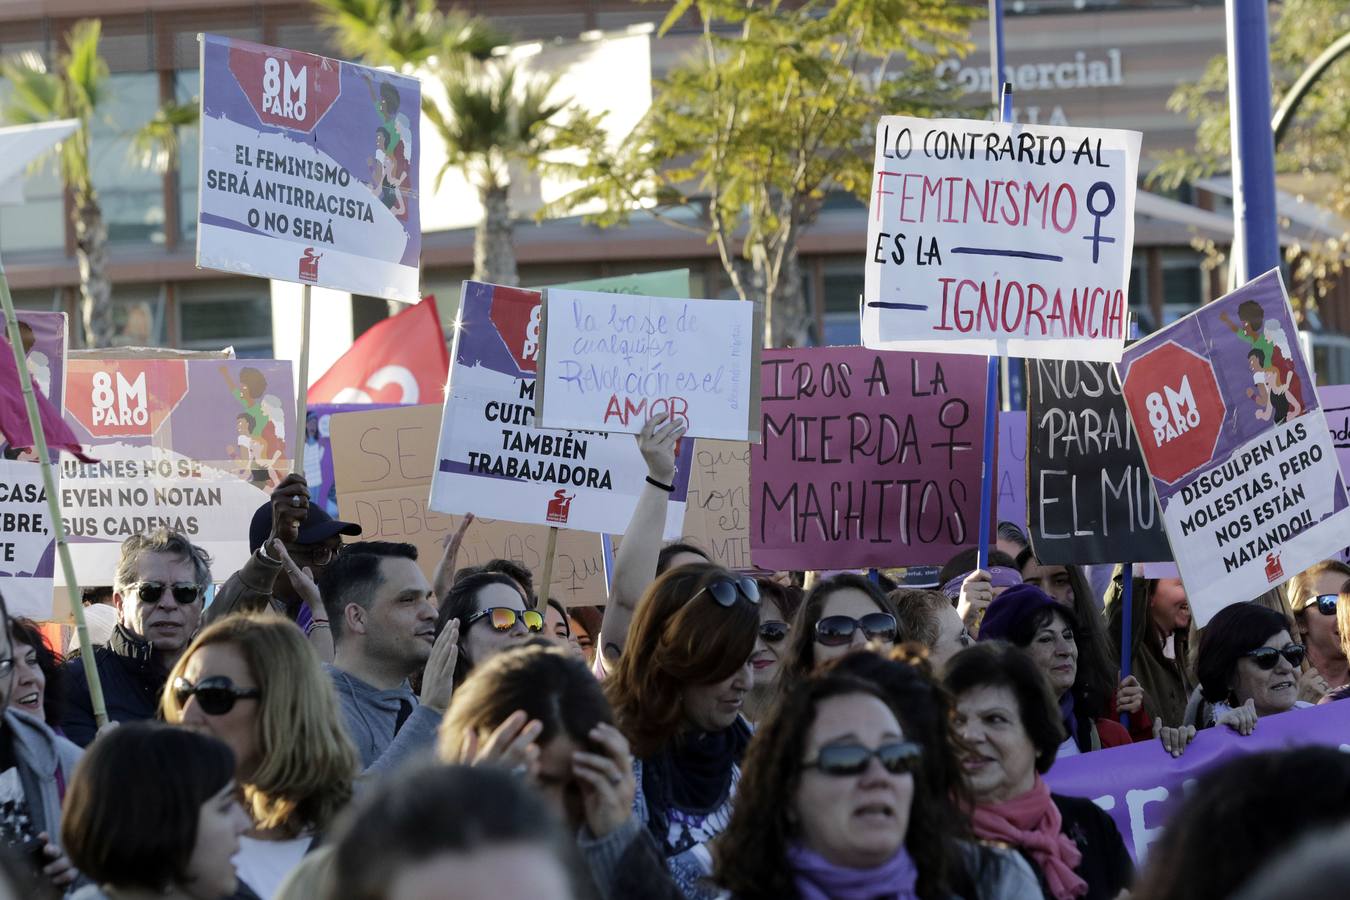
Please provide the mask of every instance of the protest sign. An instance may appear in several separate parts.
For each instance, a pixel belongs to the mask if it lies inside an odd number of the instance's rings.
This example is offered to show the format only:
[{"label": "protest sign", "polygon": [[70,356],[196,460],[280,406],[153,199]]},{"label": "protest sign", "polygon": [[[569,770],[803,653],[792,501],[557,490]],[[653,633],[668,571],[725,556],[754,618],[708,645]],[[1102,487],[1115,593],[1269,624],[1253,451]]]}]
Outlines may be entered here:
[{"label": "protest sign", "polygon": [[693,463],[685,515],[683,540],[706,550],[715,563],[737,571],[751,568],[749,533],[750,457],[753,445],[744,442],[701,439],[694,442]]},{"label": "protest sign", "polygon": [[338,413],[368,411],[390,408],[394,404],[364,403],[316,403],[307,405],[306,416],[304,466],[304,475],[308,485],[311,502],[319,503],[331,516],[338,517],[338,488],[335,477],[330,432],[332,416]]},{"label": "protest sign", "polygon": [[683,420],[689,436],[739,440],[752,439],[755,416],[754,366],[759,354],[756,305],[744,302],[631,296],[550,288],[545,292],[536,412],[543,427],[638,433],[649,418],[662,414]]},{"label": "protest sign", "polygon": [[[330,421],[334,475],[341,488],[338,495],[339,517],[362,525],[362,539],[413,543],[419,550],[419,565],[431,581],[443,552],[443,540],[458,529],[461,517],[441,514],[430,508],[427,500],[436,466],[442,407],[437,404],[335,414]],[[605,604],[607,596],[600,541],[597,534],[560,530],[548,595],[568,605]],[[531,570],[537,581],[542,579],[543,557],[549,528],[476,517],[467,532],[456,563],[461,567],[482,564],[493,558],[511,559]]]},{"label": "protest sign", "polygon": [[20,310],[15,313],[19,323],[29,372],[41,393],[59,408],[64,407],[64,386],[67,351],[68,322],[66,313]]},{"label": "protest sign", "polygon": [[1027,526],[1026,481],[1027,425],[1027,414],[1019,409],[999,412],[998,477],[996,501],[997,519],[1001,522],[1011,522],[1025,533]]},{"label": "protest sign", "polygon": [[1149,475],[1130,423],[1117,372],[1111,364],[1073,361],[1027,360],[1029,434],[1026,467],[1028,534],[1039,562],[1046,564],[1096,564],[1168,560],[1171,556]]},{"label": "protest sign", "polygon": [[0,459],[0,590],[10,615],[41,619],[50,618],[52,613],[55,540],[40,465],[36,462]]},{"label": "protest sign", "polygon": [[680,298],[689,297],[689,269],[678,269],[640,273],[635,273],[541,286],[535,289],[553,288],[616,294]]},{"label": "protest sign", "polygon": [[1124,393],[1162,511],[1162,518],[1198,627],[1225,605],[1251,599],[1343,548],[1350,521],[1346,493],[1329,428],[1299,347],[1289,305],[1278,271],[1274,270],[1126,349],[1120,368]]},{"label": "protest sign", "polygon": [[866,347],[1048,358],[1118,361],[1123,347],[1133,235],[1135,191],[1141,135],[1127,131],[888,116],[878,123],[861,319]]},{"label": "protest sign", "polygon": [[794,350],[766,350],[761,364],[763,443],[751,448],[750,545],[755,565],[769,569],[832,569],[910,564],[942,564],[973,542],[979,513],[985,361],[967,356],[887,352],[855,347],[823,347]]},{"label": "protest sign", "polygon": [[[435,478],[432,484],[430,508],[444,513],[472,513],[488,518],[597,532],[623,532],[628,526],[637,498],[645,484],[646,466],[631,435],[535,428],[536,359],[539,349],[540,293],[468,281],[464,284],[445,405]],[[666,535],[680,534],[689,467],[680,466],[667,520]]]},{"label": "protest sign", "polygon": [[[1350,483],[1350,385],[1319,386],[1318,391],[1327,418],[1343,479]],[[1341,550],[1337,557],[1343,562],[1350,560],[1350,545]],[[1350,543],[1350,535],[1346,539]]]},{"label": "protest sign", "polygon": [[290,363],[272,360],[77,360],[68,363],[67,406],[76,433],[97,463],[62,460],[60,501],[69,534],[76,576],[81,586],[110,584],[123,539],[162,527],[178,530],[213,556],[212,575],[221,582],[246,562],[248,528],[255,510],[267,501],[271,489],[290,471],[295,434],[294,388]]},{"label": "protest sign", "polygon": [[1091,799],[1111,816],[1133,858],[1143,863],[1151,844],[1159,838],[1169,817],[1177,810],[1194,780],[1209,770],[1244,754],[1288,749],[1299,746],[1322,745],[1344,749],[1346,733],[1350,733],[1350,703],[1334,703],[1262,717],[1251,735],[1243,737],[1225,726],[1202,730],[1179,758],[1173,758],[1156,739],[1057,760],[1044,778],[1054,793]]},{"label": "protest sign", "polygon": [[416,79],[302,52],[265,46],[216,35],[203,35],[201,50],[200,183],[197,262],[199,266],[410,302],[419,300],[418,266],[421,245],[419,195],[420,84]]}]

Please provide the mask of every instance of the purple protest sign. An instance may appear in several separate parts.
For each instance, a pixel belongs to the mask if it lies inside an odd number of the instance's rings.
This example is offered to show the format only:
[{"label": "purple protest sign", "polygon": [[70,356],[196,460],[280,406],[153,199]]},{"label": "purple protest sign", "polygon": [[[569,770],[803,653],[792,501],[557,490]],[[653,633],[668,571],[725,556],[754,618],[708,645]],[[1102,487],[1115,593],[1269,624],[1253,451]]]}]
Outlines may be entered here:
[{"label": "purple protest sign", "polygon": [[319,502],[332,517],[338,517],[338,497],[334,471],[330,432],[330,420],[333,415],[342,413],[367,411],[389,408],[398,404],[362,403],[322,403],[308,405],[306,413],[304,472],[312,502]]},{"label": "purple protest sign", "polygon": [[1243,737],[1224,726],[1202,730],[1180,758],[1173,759],[1156,740],[1066,758],[1054,765],[1044,778],[1055,793],[1091,799],[1112,817],[1134,859],[1143,861],[1151,843],[1157,839],[1192,781],[1210,769],[1243,754],[1313,745],[1341,747],[1350,731],[1350,703],[1335,703],[1261,718],[1253,734]]},{"label": "purple protest sign", "polygon": [[750,541],[753,564],[766,569],[828,569],[945,563],[956,552],[974,543],[977,530],[986,360],[974,356],[876,351],[858,347],[822,347],[796,350],[766,350],[761,365],[762,443],[751,447]]},{"label": "purple protest sign", "polygon": [[1026,479],[1027,433],[1027,416],[1024,410],[1012,410],[999,412],[998,476],[996,502],[997,517],[1000,522],[1011,522],[1025,533],[1027,527]]},{"label": "purple protest sign", "polygon": [[1163,523],[1199,627],[1224,606],[1255,597],[1343,548],[1350,523],[1350,508],[1327,421],[1297,341],[1291,312],[1278,271],[1272,271],[1127,349],[1120,365],[1124,394],[1162,512]]}]

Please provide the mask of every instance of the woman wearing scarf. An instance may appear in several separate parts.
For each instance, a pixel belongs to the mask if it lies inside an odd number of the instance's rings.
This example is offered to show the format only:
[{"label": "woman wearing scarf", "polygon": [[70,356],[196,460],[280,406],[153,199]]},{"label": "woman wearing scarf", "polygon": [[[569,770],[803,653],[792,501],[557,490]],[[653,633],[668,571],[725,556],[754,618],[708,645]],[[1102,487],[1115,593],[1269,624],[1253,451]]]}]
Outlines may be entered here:
[{"label": "woman wearing scarf", "polygon": [[807,677],[788,693],[761,724],[747,754],[745,774],[730,825],[715,846],[717,883],[736,900],[899,900],[953,897],[1010,900],[1038,895],[1034,877],[1020,859],[994,851],[998,863],[983,867],[979,879],[968,873],[981,854],[964,841],[964,826],[934,769],[932,743],[900,723],[891,693],[872,681],[840,672],[849,660],[873,655],[855,652],[826,674]]},{"label": "woman wearing scarf", "polygon": [[979,839],[1014,846],[1032,863],[1040,878],[1045,896],[1054,900],[1111,900],[1129,886],[1133,873],[1130,857],[1111,818],[1089,800],[1053,795],[1041,777],[1051,767],[1065,735],[1060,713],[1041,671],[1023,650],[993,641],[960,652],[949,664],[945,681],[956,703],[955,727],[968,748],[963,762],[973,797],[972,828]]},{"label": "woman wearing scarf", "polygon": [[1081,664],[1079,643],[1080,623],[1073,610],[1062,605],[1034,585],[1023,584],[1006,591],[989,606],[979,636],[979,641],[1004,640],[1026,651],[1041,670],[1058,702],[1062,725],[1067,736],[1057,752],[1060,757],[1128,744],[1132,738],[1124,727],[1106,716],[1112,684],[1101,676],[1098,669]]},{"label": "woman wearing scarf", "polygon": [[740,713],[754,680],[750,661],[760,631],[757,582],[709,563],[673,567],[653,583],[638,605],[618,667],[604,683],[619,728],[627,738],[636,761],[635,813],[648,829],[664,857],[672,878],[688,898],[699,900],[715,896],[715,890],[705,880],[712,870],[708,845],[726,826],[751,728]]}]

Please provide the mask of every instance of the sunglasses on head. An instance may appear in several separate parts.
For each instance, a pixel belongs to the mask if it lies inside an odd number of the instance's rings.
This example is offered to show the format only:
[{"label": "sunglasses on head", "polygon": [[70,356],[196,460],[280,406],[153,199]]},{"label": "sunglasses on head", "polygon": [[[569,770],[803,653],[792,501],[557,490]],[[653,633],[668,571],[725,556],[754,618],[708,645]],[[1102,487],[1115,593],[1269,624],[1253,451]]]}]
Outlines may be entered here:
[{"label": "sunglasses on head", "polygon": [[169,585],[159,582],[147,581],[127,585],[123,590],[128,593],[133,593],[138,597],[139,601],[148,605],[155,605],[159,603],[167,587],[175,601],[180,605],[188,605],[199,601],[202,596],[201,588],[194,583],[176,583]]},{"label": "sunglasses on head", "polygon": [[468,617],[465,622],[465,628],[482,618],[490,617],[489,623],[494,630],[500,632],[507,632],[513,629],[518,619],[522,621],[529,632],[536,633],[542,631],[544,624],[544,616],[536,610],[526,610],[522,611],[504,607],[489,607]]},{"label": "sunglasses on head", "polygon": [[1311,601],[1309,605],[1315,604],[1318,611],[1323,615],[1332,616],[1336,615],[1338,594],[1323,594],[1317,596]]},{"label": "sunglasses on head", "polygon": [[1280,656],[1284,657],[1292,667],[1298,668],[1304,659],[1305,651],[1304,644],[1291,643],[1280,649],[1264,646],[1245,652],[1243,656],[1251,658],[1261,670],[1274,670]]},{"label": "sunglasses on head", "polygon": [[888,613],[877,612],[865,615],[859,619],[843,615],[826,616],[818,621],[815,627],[816,641],[825,646],[842,646],[850,643],[855,632],[860,628],[865,636],[870,640],[894,642],[897,632],[897,623],[895,617]]},{"label": "sunglasses on head", "polygon": [[760,638],[767,643],[772,644],[778,643],[785,639],[791,629],[788,623],[780,621],[765,621],[760,624],[759,631]]},{"label": "sunglasses on head", "polygon": [[189,699],[195,695],[199,706],[204,713],[214,716],[225,715],[232,710],[239,699],[256,699],[262,696],[259,688],[240,688],[235,686],[231,679],[225,676],[211,676],[195,684],[180,676],[173,681],[173,692],[179,708],[185,707]]},{"label": "sunglasses on head", "polygon": [[804,763],[804,768],[815,768],[823,774],[833,776],[857,776],[865,771],[871,759],[875,757],[885,770],[892,774],[912,773],[917,769],[922,755],[920,746],[913,742],[888,742],[873,750],[858,744],[838,744],[821,747],[815,760]]},{"label": "sunglasses on head", "polygon": [[735,604],[738,593],[752,604],[758,604],[760,599],[758,584],[751,578],[743,576],[734,578],[720,578],[710,583],[694,595],[695,599],[705,591],[722,607],[729,608]]}]

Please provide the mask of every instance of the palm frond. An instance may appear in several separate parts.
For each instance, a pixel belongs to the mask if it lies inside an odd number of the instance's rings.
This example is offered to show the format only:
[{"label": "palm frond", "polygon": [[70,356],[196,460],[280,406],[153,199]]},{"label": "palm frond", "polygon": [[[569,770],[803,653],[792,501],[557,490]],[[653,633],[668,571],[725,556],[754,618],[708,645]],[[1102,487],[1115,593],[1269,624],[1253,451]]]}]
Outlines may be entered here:
[{"label": "palm frond", "polygon": [[78,21],[67,35],[68,50],[62,55],[61,65],[71,113],[80,118],[86,118],[101,104],[109,74],[108,65],[99,52],[99,44],[101,36],[101,21],[94,19]]},{"label": "palm frond", "polygon": [[160,174],[178,167],[180,143],[179,129],[197,124],[199,116],[198,100],[194,98],[187,103],[167,102],[160,107],[152,118],[131,135],[131,142],[128,148],[128,158],[133,164]]}]

